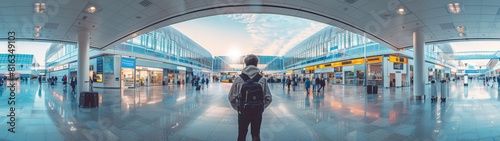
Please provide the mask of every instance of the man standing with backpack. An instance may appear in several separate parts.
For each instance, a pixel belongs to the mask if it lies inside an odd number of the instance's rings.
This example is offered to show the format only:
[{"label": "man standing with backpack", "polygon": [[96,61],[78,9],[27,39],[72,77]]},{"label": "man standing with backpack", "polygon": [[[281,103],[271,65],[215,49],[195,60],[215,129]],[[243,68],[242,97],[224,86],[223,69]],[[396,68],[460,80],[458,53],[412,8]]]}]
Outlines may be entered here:
[{"label": "man standing with backpack", "polygon": [[265,78],[259,74],[260,70],[257,67],[259,60],[257,56],[251,54],[244,57],[244,62],[246,66],[242,71],[242,74],[235,78],[231,88],[229,92],[228,97],[230,103],[233,108],[238,111],[238,141],[245,141],[248,130],[248,127],[251,123],[251,128],[252,140],[260,141],[260,128],[262,120],[262,114],[265,108],[269,106],[272,101],[272,96]]}]

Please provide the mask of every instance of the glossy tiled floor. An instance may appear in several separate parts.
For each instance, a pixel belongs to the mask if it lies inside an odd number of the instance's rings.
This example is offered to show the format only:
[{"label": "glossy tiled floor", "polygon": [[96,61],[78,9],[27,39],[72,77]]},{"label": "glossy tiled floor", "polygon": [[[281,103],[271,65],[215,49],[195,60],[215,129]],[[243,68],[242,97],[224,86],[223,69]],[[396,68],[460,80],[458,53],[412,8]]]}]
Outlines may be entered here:
[{"label": "glossy tiled floor", "polygon": [[[498,87],[487,87],[475,80],[467,88],[460,82],[450,82],[450,93],[447,102],[430,102],[429,94],[426,101],[416,101],[411,98],[412,90],[408,87],[403,88],[379,89],[379,95],[366,95],[364,86],[344,86],[340,85],[328,86],[324,92],[305,95],[305,89],[301,87],[294,91],[284,90],[281,84],[272,84],[273,102],[264,113],[261,134],[263,140],[368,140],[372,141],[385,140],[500,140],[500,117]],[[78,108],[74,95],[60,84],[51,87],[45,83],[41,86],[31,82],[21,82],[18,86],[16,100],[16,133],[7,132],[7,117],[1,118],[0,130],[0,140],[49,140],[154,140],[235,140],[237,135],[237,113],[231,109],[227,99],[227,93],[231,83],[211,83],[209,87],[197,92],[190,86],[155,86],[132,89],[95,89],[101,96],[101,106],[97,108]],[[0,89],[0,109],[0,115],[7,115],[10,107],[6,104],[10,93],[3,85]]]}]

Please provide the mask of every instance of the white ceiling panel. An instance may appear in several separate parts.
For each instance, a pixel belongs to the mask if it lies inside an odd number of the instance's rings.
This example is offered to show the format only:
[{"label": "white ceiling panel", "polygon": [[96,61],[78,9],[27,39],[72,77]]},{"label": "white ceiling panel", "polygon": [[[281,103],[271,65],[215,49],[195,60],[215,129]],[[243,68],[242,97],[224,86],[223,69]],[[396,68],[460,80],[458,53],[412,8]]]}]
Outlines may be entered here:
[{"label": "white ceiling panel", "polygon": [[100,1],[95,1],[96,5],[97,5],[103,8],[104,9],[100,12],[108,11],[117,12],[121,10],[124,6],[126,6],[126,4],[125,4],[121,1],[111,0],[98,0]]},{"label": "white ceiling panel", "polygon": [[140,11],[133,8],[130,6],[126,6],[124,7],[117,13],[124,16],[129,17],[133,15],[134,15]]},{"label": "white ceiling panel", "polygon": [[14,7],[15,5],[14,4],[14,0],[7,0],[0,2],[0,6],[1,8]]},{"label": "white ceiling panel", "polygon": [[80,13],[81,13],[83,12],[72,9],[60,8],[58,13],[57,14],[58,17],[63,17],[72,18],[76,17],[80,15]]},{"label": "white ceiling panel", "polygon": [[481,15],[480,18],[481,18],[480,21],[483,22],[491,22],[495,21],[496,15]]},{"label": "white ceiling panel", "polygon": [[481,6],[479,5],[465,5],[464,8],[464,14],[481,14]]},{"label": "white ceiling panel", "polygon": [[31,14],[35,13],[32,7],[30,6],[24,6],[22,7],[16,7],[16,11],[18,15],[22,15]]},{"label": "white ceiling panel", "polygon": [[159,7],[160,6],[155,5],[151,5],[149,8],[142,11],[140,12],[148,16],[149,17],[151,17],[163,11],[164,10]]},{"label": "white ceiling panel", "polygon": [[498,10],[499,10],[499,6],[482,6],[481,9],[481,14],[489,15],[490,14],[492,15],[497,14]]}]

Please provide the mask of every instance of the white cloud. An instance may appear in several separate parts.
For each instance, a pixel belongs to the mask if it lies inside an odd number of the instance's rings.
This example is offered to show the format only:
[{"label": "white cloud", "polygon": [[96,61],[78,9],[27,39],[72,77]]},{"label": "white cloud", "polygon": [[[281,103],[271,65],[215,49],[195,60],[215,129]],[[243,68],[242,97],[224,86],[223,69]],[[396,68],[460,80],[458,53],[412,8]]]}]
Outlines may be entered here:
[{"label": "white cloud", "polygon": [[251,40],[251,46],[250,44],[251,51],[245,53],[252,53],[260,55],[276,55],[280,56],[297,44],[327,26],[326,24],[319,23],[299,18],[279,15],[255,14],[234,14],[226,16],[238,22],[247,24],[246,27],[247,32],[250,34]]}]

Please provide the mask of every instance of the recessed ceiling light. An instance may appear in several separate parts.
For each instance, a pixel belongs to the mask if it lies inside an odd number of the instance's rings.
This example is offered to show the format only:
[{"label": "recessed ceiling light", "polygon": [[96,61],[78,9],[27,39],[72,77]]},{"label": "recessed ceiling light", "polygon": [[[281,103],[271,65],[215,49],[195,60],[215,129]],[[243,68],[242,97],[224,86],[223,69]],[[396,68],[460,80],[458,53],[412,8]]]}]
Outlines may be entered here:
[{"label": "recessed ceiling light", "polygon": [[37,39],[40,35],[40,33],[36,33],[35,32],[34,37],[37,37]]},{"label": "recessed ceiling light", "polygon": [[448,8],[451,13],[457,14],[461,12],[460,4],[458,3],[450,3],[449,5],[448,3]]},{"label": "recessed ceiling light", "polygon": [[89,3],[86,7],[84,11],[85,12],[90,14],[94,13],[98,13],[103,10],[102,9],[102,8],[95,4],[91,3]]},{"label": "recessed ceiling light", "polygon": [[46,7],[45,3],[35,3],[34,6],[34,11],[37,13],[44,13],[46,11]]},{"label": "recessed ceiling light", "polygon": [[42,27],[40,26],[35,26],[34,29],[36,32],[40,32],[42,29]]},{"label": "recessed ceiling light", "polygon": [[464,32],[466,30],[464,26],[459,26],[455,28],[458,30],[456,31],[460,32]]},{"label": "recessed ceiling light", "polygon": [[399,8],[397,12],[398,14],[402,15],[406,14],[406,10],[403,8]]},{"label": "recessed ceiling light", "polygon": [[466,35],[465,33],[459,33],[458,36],[463,37],[467,36]]},{"label": "recessed ceiling light", "polygon": [[96,11],[96,7],[92,5],[90,6],[85,10],[89,13],[94,13]]}]

